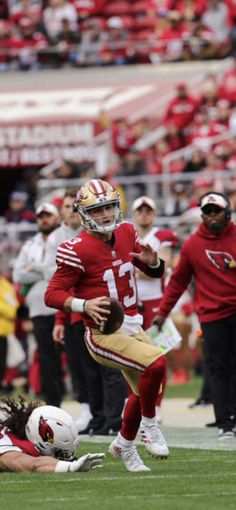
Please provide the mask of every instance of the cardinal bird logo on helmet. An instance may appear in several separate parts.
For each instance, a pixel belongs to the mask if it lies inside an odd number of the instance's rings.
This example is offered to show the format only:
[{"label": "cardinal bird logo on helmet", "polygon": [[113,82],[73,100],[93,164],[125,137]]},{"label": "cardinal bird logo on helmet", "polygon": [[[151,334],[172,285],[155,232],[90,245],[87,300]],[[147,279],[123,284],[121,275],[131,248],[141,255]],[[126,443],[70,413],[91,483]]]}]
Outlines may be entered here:
[{"label": "cardinal bird logo on helmet", "polygon": [[232,255],[227,252],[219,251],[206,250],[206,254],[209,260],[213,263],[216,268],[223,270],[230,270],[236,267],[236,262],[233,258]]},{"label": "cardinal bird logo on helmet", "polygon": [[54,443],[54,434],[52,429],[48,424],[45,419],[41,416],[39,421],[39,425],[38,430],[40,436],[44,442]]}]

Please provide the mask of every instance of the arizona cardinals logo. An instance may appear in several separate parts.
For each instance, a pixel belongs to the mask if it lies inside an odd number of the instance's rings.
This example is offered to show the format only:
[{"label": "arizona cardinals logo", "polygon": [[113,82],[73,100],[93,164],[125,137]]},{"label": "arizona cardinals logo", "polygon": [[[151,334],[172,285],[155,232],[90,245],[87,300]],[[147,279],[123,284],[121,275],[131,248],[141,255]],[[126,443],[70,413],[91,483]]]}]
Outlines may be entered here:
[{"label": "arizona cardinals logo", "polygon": [[44,418],[41,416],[39,421],[39,425],[38,430],[40,436],[44,442],[54,443],[54,435],[53,431]]},{"label": "arizona cardinals logo", "polygon": [[206,254],[209,259],[214,265],[216,267],[219,269],[224,270],[228,270],[232,269],[236,267],[236,262],[233,258],[231,254],[227,253],[228,252],[218,251],[206,250]]}]

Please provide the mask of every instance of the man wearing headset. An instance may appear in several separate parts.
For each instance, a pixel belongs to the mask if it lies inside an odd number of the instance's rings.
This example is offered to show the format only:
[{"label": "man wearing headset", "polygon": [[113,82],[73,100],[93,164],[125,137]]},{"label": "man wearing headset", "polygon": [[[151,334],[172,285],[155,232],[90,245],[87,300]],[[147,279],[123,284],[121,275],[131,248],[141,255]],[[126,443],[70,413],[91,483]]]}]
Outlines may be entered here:
[{"label": "man wearing headset", "polygon": [[[234,438],[236,427],[236,416],[232,416],[232,381],[236,368],[236,227],[231,220],[231,213],[229,200],[225,195],[212,191],[202,196],[199,204],[202,214],[202,222],[198,230],[185,241],[182,248],[179,262],[164,292],[155,321],[161,327],[173,307],[190,282],[193,276],[195,287],[195,310],[198,315],[204,339],[206,362],[209,369],[212,398],[217,425],[219,429],[219,439]],[[234,397],[233,406],[235,415],[236,403],[236,388],[234,388]]]}]

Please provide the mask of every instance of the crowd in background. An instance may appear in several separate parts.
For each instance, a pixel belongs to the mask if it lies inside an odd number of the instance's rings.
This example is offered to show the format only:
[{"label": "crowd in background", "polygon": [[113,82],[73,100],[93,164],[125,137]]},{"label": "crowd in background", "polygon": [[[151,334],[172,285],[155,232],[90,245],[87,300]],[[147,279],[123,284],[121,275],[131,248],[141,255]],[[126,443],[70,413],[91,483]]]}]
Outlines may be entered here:
[{"label": "crowd in background", "polygon": [[168,62],[201,59],[222,58],[234,52],[236,35],[236,8],[234,0],[203,0],[196,2],[192,0],[92,0],[88,2],[84,0],[2,0],[0,4],[0,70],[5,71],[14,69],[26,70],[52,67],[56,68],[68,65],[77,67],[88,66],[120,65],[124,64]]}]

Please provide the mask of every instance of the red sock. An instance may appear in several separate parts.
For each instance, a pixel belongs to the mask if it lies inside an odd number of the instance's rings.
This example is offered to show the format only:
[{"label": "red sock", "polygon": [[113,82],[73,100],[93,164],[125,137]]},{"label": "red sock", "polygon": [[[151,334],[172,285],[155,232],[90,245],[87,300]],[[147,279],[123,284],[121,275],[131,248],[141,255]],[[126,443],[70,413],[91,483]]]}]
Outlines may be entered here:
[{"label": "red sock", "polygon": [[138,382],[138,386],[140,398],[141,415],[146,417],[151,418],[155,417],[155,412],[156,402],[165,371],[166,364],[166,360],[165,356],[163,356],[156,360],[148,367],[145,370],[140,376]]},{"label": "red sock", "polygon": [[158,395],[156,402],[156,406],[160,407],[163,398],[167,382],[167,365],[165,365],[165,368],[163,377],[161,385],[161,390],[159,394]]},{"label": "red sock", "polygon": [[124,415],[122,425],[120,432],[125,439],[130,440],[134,440],[137,434],[139,427],[141,419],[140,402],[139,397],[132,393],[131,393],[126,403],[124,411]]}]

